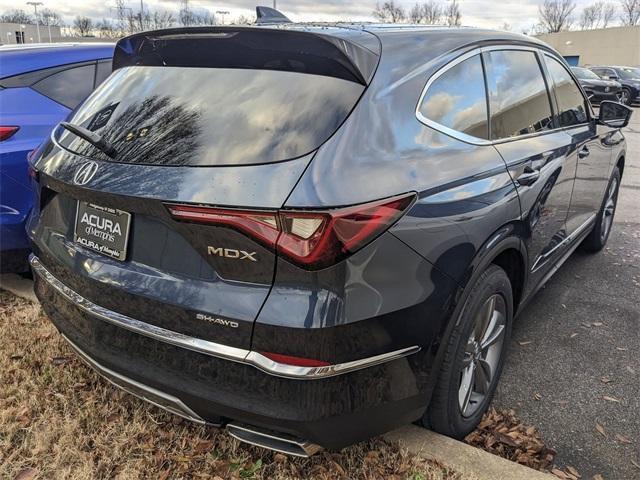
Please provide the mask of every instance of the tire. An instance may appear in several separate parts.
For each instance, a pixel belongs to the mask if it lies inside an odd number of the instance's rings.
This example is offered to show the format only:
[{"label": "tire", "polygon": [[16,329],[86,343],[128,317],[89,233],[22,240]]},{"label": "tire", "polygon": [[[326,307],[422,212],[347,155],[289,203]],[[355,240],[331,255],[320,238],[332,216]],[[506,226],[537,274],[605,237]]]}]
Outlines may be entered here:
[{"label": "tire", "polygon": [[606,244],[613,226],[613,221],[616,209],[621,177],[618,167],[615,167],[609,182],[598,214],[593,229],[583,241],[580,248],[584,251],[591,253],[595,253],[601,251]]},{"label": "tire", "polygon": [[632,96],[631,91],[629,88],[623,87],[621,91],[620,99],[620,103],[622,103],[626,105],[631,105],[632,103]]},{"label": "tire", "polygon": [[[497,265],[490,265],[476,280],[448,339],[444,356],[436,386],[428,409],[422,421],[423,425],[437,432],[460,440],[474,430],[489,406],[501,373],[510,336],[513,316],[513,300],[511,283],[505,271]],[[497,340],[485,349],[472,342],[472,337],[481,338],[482,325],[490,319],[489,328],[492,324],[495,316],[497,325],[503,325],[500,334],[494,329],[487,328],[485,332],[494,332]],[[487,365],[494,365],[491,369],[490,380],[486,381],[485,374]],[[469,385],[470,395],[464,395],[466,385]],[[486,357],[482,363],[482,352],[486,352]],[[497,311],[503,318],[496,317]]]}]

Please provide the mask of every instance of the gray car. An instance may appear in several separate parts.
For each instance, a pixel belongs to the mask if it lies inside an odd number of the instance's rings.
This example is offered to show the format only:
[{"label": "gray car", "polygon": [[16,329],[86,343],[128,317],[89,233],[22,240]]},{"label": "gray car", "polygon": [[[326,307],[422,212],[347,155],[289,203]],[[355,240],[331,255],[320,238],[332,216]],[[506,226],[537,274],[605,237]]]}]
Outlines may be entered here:
[{"label": "gray car", "polygon": [[221,427],[243,441],[305,457],[323,448],[339,448],[414,421],[459,439],[474,429],[489,405],[503,365],[514,316],[578,246],[594,253],[604,247],[610,232],[627,151],[621,129],[631,116],[628,107],[604,101],[597,116],[564,60],[547,45],[527,36],[478,29],[410,26],[281,24],[275,27],[202,27],[143,32],[118,41],[113,62],[114,72],[30,159],[38,198],[28,225],[37,295],[61,334],[87,363],[122,388],[183,417]]}]

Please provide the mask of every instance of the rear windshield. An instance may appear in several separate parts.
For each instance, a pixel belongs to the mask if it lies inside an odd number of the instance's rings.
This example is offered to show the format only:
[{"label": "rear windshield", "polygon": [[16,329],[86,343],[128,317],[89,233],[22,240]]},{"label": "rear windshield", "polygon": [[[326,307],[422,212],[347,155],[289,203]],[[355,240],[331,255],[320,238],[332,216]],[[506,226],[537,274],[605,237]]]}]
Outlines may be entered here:
[{"label": "rear windshield", "polygon": [[244,69],[133,66],[119,69],[70,117],[69,122],[89,129],[100,135],[118,151],[114,158],[109,158],[90,144],[62,128],[57,129],[56,138],[63,147],[80,154],[105,160],[127,163],[178,166],[244,165],[274,162],[302,156],[314,150],[327,140],[346,118],[362,93],[364,86],[354,82],[332,77],[285,71]]}]

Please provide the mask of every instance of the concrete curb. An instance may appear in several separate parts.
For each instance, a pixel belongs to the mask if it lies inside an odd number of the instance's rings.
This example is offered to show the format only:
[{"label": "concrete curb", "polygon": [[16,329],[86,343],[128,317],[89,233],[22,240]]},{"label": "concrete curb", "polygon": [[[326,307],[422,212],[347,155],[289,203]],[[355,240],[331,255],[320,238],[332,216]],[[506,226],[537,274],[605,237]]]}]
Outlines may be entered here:
[{"label": "concrete curb", "polygon": [[494,455],[461,442],[414,425],[407,425],[382,436],[388,441],[396,442],[412,454],[437,461],[466,477],[476,478],[478,480],[512,480],[516,479],[539,480],[558,480],[554,475],[544,473]]},{"label": "concrete curb", "polygon": [[8,291],[19,297],[38,303],[38,299],[35,295],[33,288],[33,281],[14,274],[2,274],[0,277],[0,288]]}]

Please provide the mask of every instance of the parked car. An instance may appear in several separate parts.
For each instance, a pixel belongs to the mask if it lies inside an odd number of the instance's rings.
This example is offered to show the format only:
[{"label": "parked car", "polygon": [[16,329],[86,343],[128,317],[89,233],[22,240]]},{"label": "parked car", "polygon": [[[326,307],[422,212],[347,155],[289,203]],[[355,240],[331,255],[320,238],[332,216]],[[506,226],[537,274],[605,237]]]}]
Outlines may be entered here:
[{"label": "parked car", "polygon": [[580,67],[571,67],[571,69],[578,80],[580,84],[592,103],[597,104],[604,100],[618,101],[622,95],[621,91],[622,87],[620,83],[612,80],[606,80],[602,79],[589,69]]},{"label": "parked car", "polygon": [[35,45],[0,45],[0,192],[0,272],[19,272],[28,271],[29,245],[25,230],[25,222],[31,208],[32,194],[27,173],[27,154],[34,149],[50,134],[51,130],[85,99],[110,73],[114,44],[39,44]]},{"label": "parked car", "polygon": [[627,105],[631,105],[636,102],[640,101],[640,72],[637,68],[621,66],[607,67],[595,66],[589,68],[601,78],[605,80],[613,80],[620,83],[622,86],[620,101]]},{"label": "parked car", "polygon": [[603,248],[611,230],[627,147],[620,129],[628,123],[630,108],[603,101],[597,118],[565,61],[547,45],[528,36],[476,29],[365,25],[358,28],[290,24],[287,28],[241,27],[199,27],[138,33],[117,43],[113,74],[30,159],[38,197],[28,225],[36,292],[53,323],[79,355],[95,369],[122,388],[183,417],[224,428],[243,441],[299,456],[345,446],[415,420],[458,439],[473,431],[491,401],[504,361],[514,317],[578,246],[593,253]]}]

